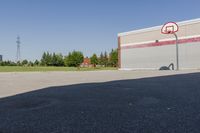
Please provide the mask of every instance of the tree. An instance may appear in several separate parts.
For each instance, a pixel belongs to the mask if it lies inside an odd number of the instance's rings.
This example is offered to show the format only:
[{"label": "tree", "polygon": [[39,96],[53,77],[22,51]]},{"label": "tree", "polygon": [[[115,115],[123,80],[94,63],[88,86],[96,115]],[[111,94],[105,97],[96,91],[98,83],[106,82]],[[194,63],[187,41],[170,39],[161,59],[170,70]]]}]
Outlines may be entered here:
[{"label": "tree", "polygon": [[99,65],[101,65],[101,66],[105,65],[104,62],[104,56],[102,52],[101,53],[99,59]]},{"label": "tree", "polygon": [[46,65],[48,66],[52,66],[53,65],[52,62],[52,54],[48,52],[47,51],[45,62],[46,60]]},{"label": "tree", "polygon": [[46,52],[44,52],[41,59],[41,65],[43,66],[47,66],[46,59]]},{"label": "tree", "polygon": [[62,54],[61,53],[56,55],[57,57],[57,65],[60,66],[64,66],[64,59]]},{"label": "tree", "polygon": [[35,66],[39,66],[40,62],[37,60],[35,60],[34,65]]},{"label": "tree", "polygon": [[16,65],[18,66],[22,66],[21,62],[19,61],[17,61]]},{"label": "tree", "polygon": [[83,61],[84,60],[84,56],[83,56],[82,52],[78,51],[74,51],[71,53],[69,53],[65,60],[65,61],[67,65],[67,66],[72,67],[80,67],[80,65]]},{"label": "tree", "polygon": [[46,66],[46,60],[45,62],[46,56],[46,52],[44,52],[41,59],[41,64],[42,66]]},{"label": "tree", "polygon": [[47,54],[45,51],[42,56],[41,63],[42,66],[52,66],[52,53],[51,55],[48,51]]},{"label": "tree", "polygon": [[26,60],[23,60],[21,64],[22,64],[22,66],[28,65],[28,60],[24,59]]},{"label": "tree", "polygon": [[72,63],[70,62],[71,56],[71,52],[69,52],[67,56],[64,57],[64,62],[65,66],[68,66]]},{"label": "tree", "polygon": [[95,68],[98,63],[98,59],[96,54],[92,54],[94,55],[89,59],[91,60],[91,64],[95,65],[94,66]]},{"label": "tree", "polygon": [[52,54],[48,52],[46,52],[48,53],[44,52],[41,59],[41,65],[44,66],[64,66],[64,60],[62,54],[58,54],[54,53]]},{"label": "tree", "polygon": [[51,63],[49,63],[53,66],[57,66],[57,57],[55,53],[54,52],[51,59]]},{"label": "tree", "polygon": [[55,66],[64,66],[64,60],[62,54],[57,54],[53,53],[52,60],[52,65]]},{"label": "tree", "polygon": [[34,66],[34,63],[31,61],[29,61],[28,64],[28,66]]},{"label": "tree", "polygon": [[106,51],[105,50],[104,56],[104,60],[103,61],[106,68],[108,65],[108,56]]},{"label": "tree", "polygon": [[117,49],[115,50],[112,49],[111,54],[110,52],[109,62],[112,67],[117,67],[118,63],[118,50]]},{"label": "tree", "polygon": [[16,66],[18,65],[14,62],[10,61],[1,61],[0,64],[0,66]]}]

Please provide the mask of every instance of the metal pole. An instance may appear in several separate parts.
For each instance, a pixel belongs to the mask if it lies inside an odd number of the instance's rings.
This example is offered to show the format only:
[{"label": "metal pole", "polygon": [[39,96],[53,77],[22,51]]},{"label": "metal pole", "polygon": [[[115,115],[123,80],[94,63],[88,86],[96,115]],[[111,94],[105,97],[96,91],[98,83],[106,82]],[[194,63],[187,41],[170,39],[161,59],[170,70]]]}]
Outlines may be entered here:
[{"label": "metal pole", "polygon": [[177,69],[176,69],[178,72],[179,68],[179,52],[178,41],[178,37],[176,33],[174,33],[174,35],[176,39],[176,57]]},{"label": "metal pole", "polygon": [[21,60],[21,56],[20,45],[21,41],[20,43],[20,37],[18,35],[17,39],[16,44],[17,42],[17,49],[16,62],[20,62]]}]

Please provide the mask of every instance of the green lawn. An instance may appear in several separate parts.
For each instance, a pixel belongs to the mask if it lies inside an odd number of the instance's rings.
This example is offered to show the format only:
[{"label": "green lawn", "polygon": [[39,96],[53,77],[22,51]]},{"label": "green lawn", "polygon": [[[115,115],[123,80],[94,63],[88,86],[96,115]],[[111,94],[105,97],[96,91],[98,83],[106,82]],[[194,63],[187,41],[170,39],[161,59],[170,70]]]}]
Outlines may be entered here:
[{"label": "green lawn", "polygon": [[90,71],[105,70],[117,70],[117,68],[108,67],[106,68],[102,67],[92,68],[80,68],[80,70],[76,69],[78,68],[72,67],[28,67],[12,66],[0,66],[0,72],[41,72],[56,71]]}]

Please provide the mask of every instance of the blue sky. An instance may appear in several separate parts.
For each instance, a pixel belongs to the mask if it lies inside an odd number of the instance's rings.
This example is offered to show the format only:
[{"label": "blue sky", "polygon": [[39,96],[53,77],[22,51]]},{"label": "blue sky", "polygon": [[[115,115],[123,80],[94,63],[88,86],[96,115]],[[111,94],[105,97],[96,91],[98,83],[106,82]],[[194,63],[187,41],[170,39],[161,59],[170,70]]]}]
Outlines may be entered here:
[{"label": "blue sky", "polygon": [[70,51],[75,50],[81,50],[87,57],[95,53],[100,54],[101,51],[109,51],[113,48],[117,48],[117,33],[159,25],[169,21],[181,21],[191,19],[199,18],[200,16],[199,0],[119,0],[45,0],[0,0],[0,54],[3,54],[5,60],[15,60],[16,52],[16,39],[17,35],[20,35],[22,44],[21,45],[21,53],[22,59],[27,59],[32,60],[39,59],[44,51],[61,53],[65,55]]}]

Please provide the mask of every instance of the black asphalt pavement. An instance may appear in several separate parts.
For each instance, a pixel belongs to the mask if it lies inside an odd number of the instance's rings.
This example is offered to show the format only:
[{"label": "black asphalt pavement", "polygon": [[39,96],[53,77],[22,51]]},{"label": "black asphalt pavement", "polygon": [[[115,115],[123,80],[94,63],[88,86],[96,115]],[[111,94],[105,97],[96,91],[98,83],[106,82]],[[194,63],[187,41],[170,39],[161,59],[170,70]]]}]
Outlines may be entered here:
[{"label": "black asphalt pavement", "polygon": [[5,98],[0,99],[0,133],[200,133],[200,73],[195,73],[191,74],[186,74],[170,76],[156,77],[130,80],[116,81],[101,83],[95,83],[81,84],[66,86],[52,87]]}]

